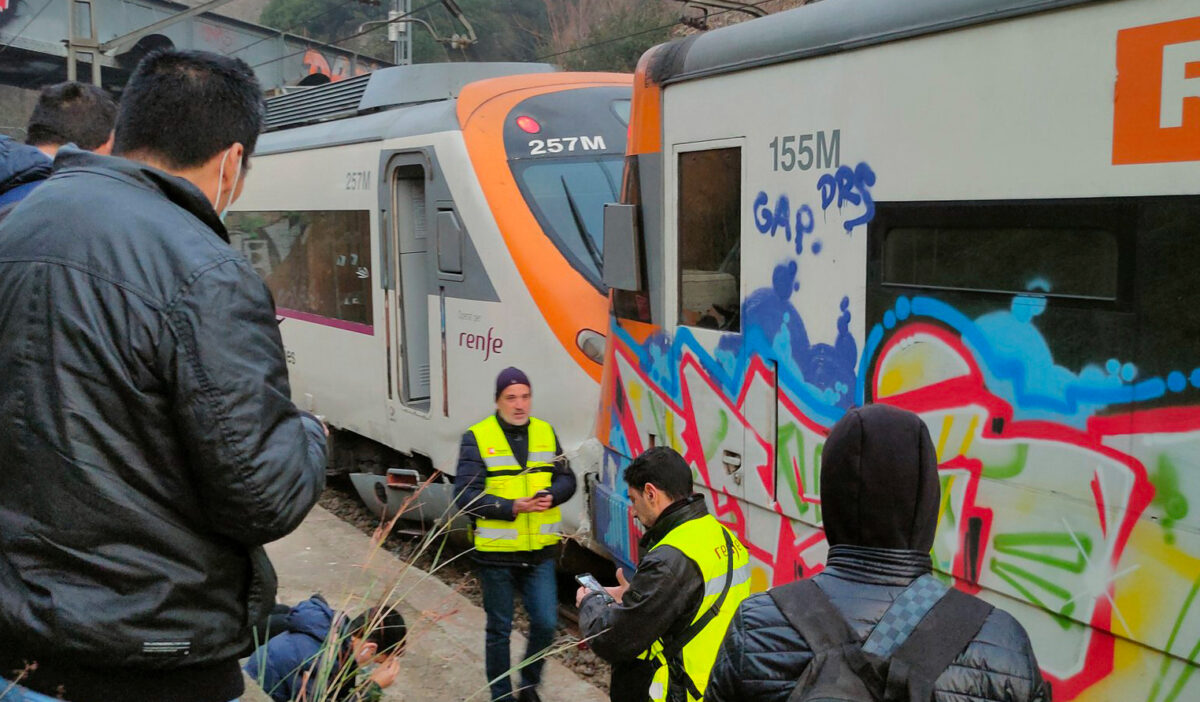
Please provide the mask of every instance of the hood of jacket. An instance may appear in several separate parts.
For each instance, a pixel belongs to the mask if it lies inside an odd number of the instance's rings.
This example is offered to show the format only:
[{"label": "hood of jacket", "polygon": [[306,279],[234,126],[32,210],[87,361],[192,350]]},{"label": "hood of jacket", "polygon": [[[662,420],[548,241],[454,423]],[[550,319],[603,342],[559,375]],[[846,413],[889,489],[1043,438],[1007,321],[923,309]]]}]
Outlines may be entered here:
[{"label": "hood of jacket", "polygon": [[0,194],[24,184],[43,180],[50,176],[52,168],[52,160],[34,147],[19,142],[9,137],[0,135]]},{"label": "hood of jacket", "polygon": [[823,450],[820,488],[826,537],[831,546],[843,545],[928,552],[933,544],[940,498],[940,482],[937,474],[936,455],[928,430],[916,414],[886,405],[870,405],[852,409],[834,425]]},{"label": "hood of jacket", "polygon": [[331,628],[335,615],[332,609],[320,595],[314,595],[308,599],[299,603],[291,609],[285,621],[285,625],[289,631],[305,634],[321,641],[326,638]]}]

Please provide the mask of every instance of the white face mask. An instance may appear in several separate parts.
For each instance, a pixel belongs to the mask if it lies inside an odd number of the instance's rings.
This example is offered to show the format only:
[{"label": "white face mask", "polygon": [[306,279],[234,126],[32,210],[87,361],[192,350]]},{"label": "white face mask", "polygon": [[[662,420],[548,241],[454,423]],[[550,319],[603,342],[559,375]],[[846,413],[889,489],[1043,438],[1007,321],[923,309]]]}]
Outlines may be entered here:
[{"label": "white face mask", "polygon": [[[239,157],[236,161],[236,170],[233,185],[229,191],[229,197],[225,204],[224,208],[220,207],[221,192],[218,192],[217,202],[215,206],[220,221],[224,223],[228,209],[232,202],[236,193],[241,173],[241,164],[242,160]],[[227,160],[232,152],[232,147],[226,151],[221,163],[219,174],[218,189],[223,181],[225,166]]]}]

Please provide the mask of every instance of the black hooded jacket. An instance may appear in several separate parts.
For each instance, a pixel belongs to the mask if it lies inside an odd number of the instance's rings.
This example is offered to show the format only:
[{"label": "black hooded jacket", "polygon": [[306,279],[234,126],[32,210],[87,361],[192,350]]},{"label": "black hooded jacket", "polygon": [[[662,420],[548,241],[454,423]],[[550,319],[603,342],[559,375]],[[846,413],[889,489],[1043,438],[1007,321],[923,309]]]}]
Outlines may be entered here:
[{"label": "black hooded jacket", "polygon": [[[822,456],[821,494],[825,530],[830,549],[825,569],[813,579],[834,603],[860,639],[865,640],[892,602],[913,580],[931,570],[930,552],[936,528],[940,491],[934,450],[927,431],[918,416],[880,404],[852,410],[832,429]],[[767,592],[745,599],[735,615],[714,666],[706,693],[707,702],[785,702],[813,654],[808,645],[788,623]],[[1042,678],[1027,633],[1010,614],[995,608],[973,640],[935,682],[935,699],[939,702],[1031,702],[1051,699],[1049,689]]]},{"label": "black hooded jacket", "polygon": [[298,526],[321,492],[325,474],[325,436],[319,420],[301,414],[291,401],[285,361],[272,299],[264,282],[226,240],[225,229],[203,194],[188,181],[138,163],[64,147],[56,157],[56,170],[0,226],[0,522],[0,678],[26,660],[39,662],[27,685],[50,695],[61,682],[68,700],[170,699],[182,702],[226,702],[242,692],[237,657],[250,645],[249,627],[261,619],[274,601],[275,577],[261,545],[282,537]]}]

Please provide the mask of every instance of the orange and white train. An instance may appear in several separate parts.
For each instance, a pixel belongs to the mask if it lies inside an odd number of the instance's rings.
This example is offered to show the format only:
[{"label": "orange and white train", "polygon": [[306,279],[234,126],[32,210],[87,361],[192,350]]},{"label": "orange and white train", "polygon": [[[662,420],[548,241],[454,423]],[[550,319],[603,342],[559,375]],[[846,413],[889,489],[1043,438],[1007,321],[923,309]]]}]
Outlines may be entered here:
[{"label": "orange and white train", "polygon": [[[567,452],[573,452],[592,433],[608,325],[608,299],[601,280],[603,203],[618,199],[630,103],[631,77],[621,74],[556,72],[545,64],[486,63],[401,66],[270,100],[266,133],[260,138],[244,192],[227,219],[232,241],[267,280],[275,296],[295,400],[303,408],[324,416],[335,430],[331,470],[354,474],[359,491],[378,508],[401,499],[432,468],[453,474],[460,434],[494,409],[494,378],[506,366],[522,367],[532,380],[535,413],[552,421]],[[443,477],[422,498],[426,510],[439,511],[449,498],[449,484]],[[578,497],[563,511],[568,528],[581,522]]]}]

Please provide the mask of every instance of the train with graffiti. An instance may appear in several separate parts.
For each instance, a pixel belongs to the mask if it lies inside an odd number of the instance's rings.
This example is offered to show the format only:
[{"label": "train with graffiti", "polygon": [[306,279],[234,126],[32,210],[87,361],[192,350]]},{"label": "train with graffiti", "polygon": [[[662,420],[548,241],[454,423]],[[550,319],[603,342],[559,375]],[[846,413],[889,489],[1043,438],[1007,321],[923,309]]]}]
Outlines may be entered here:
[{"label": "train with graffiti", "polygon": [[621,563],[634,563],[638,534],[621,477],[630,459],[652,445],[672,445],[686,457],[714,513],[748,545],[756,590],[813,574],[825,560],[818,478],[824,436],[848,407],[879,401],[913,410],[926,421],[937,448],[943,498],[932,561],[939,576],[1012,612],[1025,625],[1057,700],[1200,700],[1200,534],[1200,6],[1193,0],[828,0],[653,48],[637,67],[621,201],[605,208],[605,276],[613,303],[596,436],[604,455],[587,482],[593,542]]},{"label": "train with graffiti", "polygon": [[[552,418],[562,445],[573,451],[592,434],[606,339],[608,300],[601,281],[603,203],[618,198],[630,103],[631,75],[558,72],[547,64],[457,63],[394,67],[269,99],[266,131],[259,140],[243,193],[226,218],[232,242],[267,281],[276,301],[295,402],[320,415],[333,427],[330,471],[350,474],[368,505],[396,510],[419,488],[425,492],[409,516],[431,523],[448,507],[459,439],[467,427],[494,410],[494,379],[505,366],[523,367],[531,376],[537,415]],[[585,520],[579,497],[563,509],[568,528]]]}]

